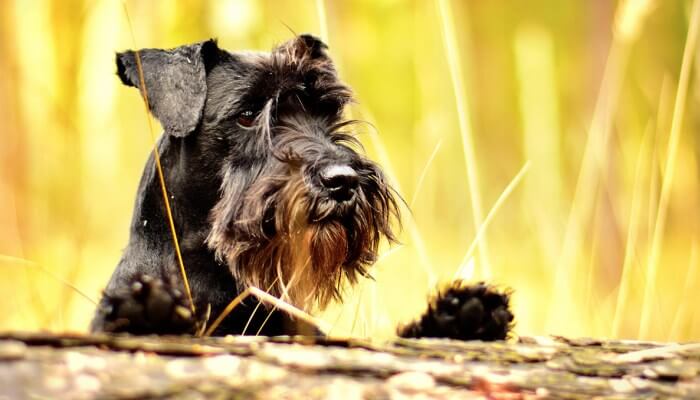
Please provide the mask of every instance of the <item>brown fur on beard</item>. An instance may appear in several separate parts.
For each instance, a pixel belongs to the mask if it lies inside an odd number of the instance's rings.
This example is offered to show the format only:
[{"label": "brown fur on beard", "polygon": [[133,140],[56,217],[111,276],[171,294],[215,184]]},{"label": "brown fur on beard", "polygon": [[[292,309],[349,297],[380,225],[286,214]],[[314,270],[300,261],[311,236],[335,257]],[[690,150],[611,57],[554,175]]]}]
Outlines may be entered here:
[{"label": "brown fur on beard", "polygon": [[[339,299],[344,274],[355,273],[343,267],[348,253],[348,245],[345,229],[339,222],[332,222],[309,225],[310,203],[305,183],[298,172],[285,176],[265,178],[250,191],[246,198],[250,205],[244,208],[240,219],[233,224],[238,231],[245,232],[248,240],[241,238],[212,241],[218,256],[226,260],[241,290],[249,286],[255,286],[304,310],[323,309],[332,299]],[[265,214],[270,207],[274,207],[275,234],[268,238],[263,233]]]}]

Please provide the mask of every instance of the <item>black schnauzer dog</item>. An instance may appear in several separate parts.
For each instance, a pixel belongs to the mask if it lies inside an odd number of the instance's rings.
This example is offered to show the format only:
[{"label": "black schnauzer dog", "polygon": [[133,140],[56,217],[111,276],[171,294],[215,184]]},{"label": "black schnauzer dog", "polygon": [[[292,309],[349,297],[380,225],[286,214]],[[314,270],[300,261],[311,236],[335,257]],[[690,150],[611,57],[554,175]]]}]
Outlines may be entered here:
[{"label": "black schnauzer dog", "polygon": [[[301,35],[267,53],[223,51],[211,40],[169,50],[149,49],[119,53],[116,58],[118,76],[125,85],[139,88],[151,111],[165,129],[157,148],[194,305],[183,294],[183,287],[153,154],[147,161],[136,199],[129,243],[104,293],[91,327],[93,331],[165,334],[195,333],[212,316],[218,316],[234,297],[252,285],[304,310],[320,310],[333,300],[340,300],[342,286],[368,274],[382,239],[396,241],[390,225],[400,219],[396,197],[379,166],[357,151],[361,147],[350,131],[353,121],[343,118],[344,107],[353,100],[350,88],[340,81],[324,42],[310,35]],[[508,308],[508,295],[484,284],[472,285],[456,282],[432,299],[424,316],[398,330],[401,337],[429,336],[490,340],[506,338],[513,318]],[[266,335],[321,334],[318,328],[277,309],[248,298],[228,315],[212,334],[217,335],[255,333]]]}]

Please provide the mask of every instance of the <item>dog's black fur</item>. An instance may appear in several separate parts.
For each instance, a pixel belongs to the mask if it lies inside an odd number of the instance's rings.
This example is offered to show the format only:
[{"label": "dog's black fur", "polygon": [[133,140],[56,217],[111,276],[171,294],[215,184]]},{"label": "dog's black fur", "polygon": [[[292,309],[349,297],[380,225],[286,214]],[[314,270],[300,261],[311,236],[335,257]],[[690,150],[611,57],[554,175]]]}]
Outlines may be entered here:
[{"label": "dog's black fur", "polygon": [[[196,312],[192,314],[184,292],[153,155],[147,162],[137,196],[128,245],[108,285],[92,324],[92,331],[171,334],[194,333],[213,316],[218,316],[236,295],[251,284],[305,310],[322,309],[330,300],[340,300],[340,291],[345,282],[354,283],[375,260],[380,239],[396,240],[390,225],[399,219],[397,201],[379,166],[358,152],[359,145],[349,131],[352,123],[343,117],[344,106],[353,100],[350,89],[339,80],[325,44],[311,35],[301,35],[267,53],[225,52],[212,40],[168,50],[151,49],[117,54],[117,74],[125,85],[138,87],[165,131],[157,146]],[[480,291],[458,282],[430,306],[425,316],[398,332],[404,336],[441,336],[465,339],[501,339],[506,337],[513,317],[508,310],[508,296],[482,285]],[[250,333],[269,335],[321,333],[316,327],[295,320],[285,313],[264,306],[256,313],[257,301],[249,298],[236,308],[215,331],[216,335]]]}]

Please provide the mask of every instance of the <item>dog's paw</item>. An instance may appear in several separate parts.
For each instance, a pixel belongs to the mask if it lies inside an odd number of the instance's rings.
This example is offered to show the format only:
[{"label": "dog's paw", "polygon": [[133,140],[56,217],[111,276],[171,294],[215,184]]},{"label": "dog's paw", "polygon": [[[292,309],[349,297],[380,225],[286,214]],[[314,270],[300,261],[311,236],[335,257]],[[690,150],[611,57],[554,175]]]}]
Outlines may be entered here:
[{"label": "dog's paw", "polygon": [[500,291],[492,286],[482,283],[470,285],[460,281],[456,281],[447,287],[441,290],[430,300],[428,309],[419,319],[399,328],[398,335],[405,338],[432,337],[449,338],[463,340],[503,340],[507,338],[513,326],[513,315],[509,308],[510,291]]},{"label": "dog's paw", "polygon": [[147,275],[142,275],[135,278],[129,286],[115,293],[105,294],[102,307],[103,319],[101,331],[119,333],[124,332],[138,335],[151,334],[194,334],[198,329],[198,323],[189,306],[189,302],[180,290],[171,284]]}]

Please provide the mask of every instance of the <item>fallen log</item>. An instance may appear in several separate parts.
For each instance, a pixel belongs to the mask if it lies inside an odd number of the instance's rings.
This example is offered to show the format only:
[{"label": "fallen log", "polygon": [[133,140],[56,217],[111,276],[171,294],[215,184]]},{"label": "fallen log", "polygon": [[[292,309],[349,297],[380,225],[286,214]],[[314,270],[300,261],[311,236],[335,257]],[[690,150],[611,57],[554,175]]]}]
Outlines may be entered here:
[{"label": "fallen log", "polygon": [[424,339],[412,340],[401,339],[382,343],[352,339],[333,339],[245,337],[208,338],[117,336],[12,332],[0,334],[0,399],[32,398],[63,399],[213,398],[260,399],[465,398],[505,399],[550,398],[578,399],[612,396],[619,399],[652,397],[700,398],[700,344],[670,344],[635,341],[580,339],[557,337],[524,337],[508,342],[466,342]]}]

